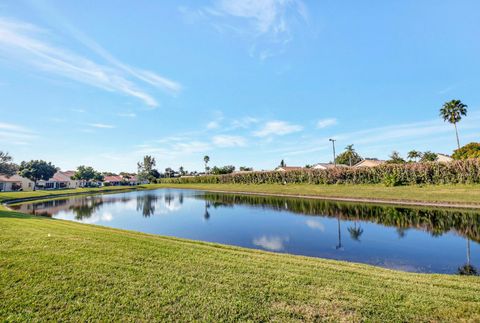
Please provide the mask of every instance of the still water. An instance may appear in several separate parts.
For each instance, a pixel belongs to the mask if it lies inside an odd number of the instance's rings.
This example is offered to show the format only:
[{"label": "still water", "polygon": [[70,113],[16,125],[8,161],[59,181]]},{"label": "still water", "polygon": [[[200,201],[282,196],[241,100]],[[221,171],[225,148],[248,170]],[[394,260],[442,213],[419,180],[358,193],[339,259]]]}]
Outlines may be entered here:
[{"label": "still water", "polygon": [[344,203],[317,200],[211,193],[187,190],[160,189],[153,191],[141,191],[124,193],[74,197],[19,205],[12,207],[27,213],[50,216],[56,218],[150,233],[233,245],[270,251],[358,262],[400,270],[416,272],[454,273],[480,265],[480,211],[412,208],[377,205]]}]

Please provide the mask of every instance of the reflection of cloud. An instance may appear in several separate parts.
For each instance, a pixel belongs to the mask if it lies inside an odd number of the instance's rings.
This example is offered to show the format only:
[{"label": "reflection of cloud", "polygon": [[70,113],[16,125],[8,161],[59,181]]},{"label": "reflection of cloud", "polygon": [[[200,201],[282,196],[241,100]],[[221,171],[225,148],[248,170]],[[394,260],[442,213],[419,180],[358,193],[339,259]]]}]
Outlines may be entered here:
[{"label": "reflection of cloud", "polygon": [[325,226],[319,221],[311,219],[310,219],[306,221],[307,226],[312,229],[318,230],[322,232],[326,231],[325,230]]},{"label": "reflection of cloud", "polygon": [[109,222],[113,220],[113,216],[112,213],[108,212],[104,212],[102,215],[94,214],[90,217],[86,218],[83,218],[81,221],[82,223],[93,224],[100,222]]},{"label": "reflection of cloud", "polygon": [[253,240],[253,244],[267,250],[274,251],[280,251],[284,249],[285,248],[284,244],[289,241],[289,237],[269,236],[261,236],[260,238],[256,238]]}]

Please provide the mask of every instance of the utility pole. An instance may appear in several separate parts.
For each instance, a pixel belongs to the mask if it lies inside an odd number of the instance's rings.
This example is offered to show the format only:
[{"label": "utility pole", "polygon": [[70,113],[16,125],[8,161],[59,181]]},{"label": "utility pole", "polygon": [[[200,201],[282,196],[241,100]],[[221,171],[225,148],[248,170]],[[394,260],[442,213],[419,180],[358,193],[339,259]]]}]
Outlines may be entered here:
[{"label": "utility pole", "polygon": [[333,161],[335,168],[336,166],[336,160],[335,145],[335,141],[337,140],[333,139],[329,138],[331,139],[328,140],[332,142],[333,152]]}]

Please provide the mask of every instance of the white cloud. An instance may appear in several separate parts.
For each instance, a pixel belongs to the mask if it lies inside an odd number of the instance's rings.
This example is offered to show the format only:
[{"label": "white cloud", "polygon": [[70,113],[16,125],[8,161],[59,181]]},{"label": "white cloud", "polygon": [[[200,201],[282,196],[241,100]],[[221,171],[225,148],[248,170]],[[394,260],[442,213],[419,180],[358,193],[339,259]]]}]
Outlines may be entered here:
[{"label": "white cloud", "polygon": [[206,127],[206,128],[210,130],[215,129],[216,129],[220,126],[218,121],[212,121],[208,123]]},{"label": "white cloud", "polygon": [[42,71],[54,74],[112,92],[116,92],[142,100],[146,105],[154,107],[159,105],[155,99],[131,80],[126,77],[125,73],[137,79],[152,85],[163,88],[172,92],[178,92],[181,88],[179,84],[160,76],[150,71],[136,69],[120,62],[98,45],[89,39],[77,35],[77,39],[82,39],[82,43],[104,58],[109,64],[108,66],[99,64],[89,59],[44,40],[50,34],[31,24],[4,18],[0,18],[0,54],[9,59],[20,61]]},{"label": "white cloud", "polygon": [[332,126],[337,124],[337,119],[333,118],[329,118],[325,119],[322,119],[317,122],[317,128],[322,129],[327,127]]},{"label": "white cloud", "polygon": [[239,136],[223,135],[219,135],[212,138],[212,140],[214,145],[220,147],[239,147],[244,146],[246,145],[246,141],[244,137]]},{"label": "white cloud", "polygon": [[116,127],[114,125],[99,123],[91,123],[87,125],[91,126],[89,127],[104,129],[112,129]]},{"label": "white cloud", "polygon": [[319,221],[311,219],[310,219],[306,221],[307,226],[312,229],[321,231],[322,232],[326,231],[325,230],[325,226]]},{"label": "white cloud", "polygon": [[253,244],[267,250],[274,251],[281,251],[285,249],[285,243],[289,241],[289,237],[271,236],[265,236],[265,235],[260,237],[253,240]]},{"label": "white cloud", "polygon": [[233,129],[242,128],[244,129],[250,127],[251,125],[259,122],[259,120],[255,118],[247,116],[242,118],[233,120],[231,123],[231,128]]},{"label": "white cloud", "polygon": [[261,137],[266,137],[276,135],[284,135],[300,131],[304,128],[302,126],[293,124],[283,121],[270,121],[265,124],[260,130],[253,132],[254,136]]},{"label": "white cloud", "polygon": [[132,112],[128,112],[124,113],[119,113],[118,116],[123,117],[133,118],[136,117],[136,114]]},{"label": "white cloud", "polygon": [[273,56],[283,51],[286,44],[293,38],[292,34],[292,26],[294,22],[308,22],[308,11],[302,0],[215,0],[212,5],[198,9],[191,9],[184,7],[180,7],[179,10],[186,20],[190,23],[194,23],[202,20],[208,20],[214,28],[221,33],[232,32],[248,39],[253,43],[250,46],[250,55],[263,59]]},{"label": "white cloud", "polygon": [[8,144],[17,145],[24,145],[30,143],[33,139],[37,138],[37,135],[29,129],[19,125],[8,123],[0,122],[0,141]]}]

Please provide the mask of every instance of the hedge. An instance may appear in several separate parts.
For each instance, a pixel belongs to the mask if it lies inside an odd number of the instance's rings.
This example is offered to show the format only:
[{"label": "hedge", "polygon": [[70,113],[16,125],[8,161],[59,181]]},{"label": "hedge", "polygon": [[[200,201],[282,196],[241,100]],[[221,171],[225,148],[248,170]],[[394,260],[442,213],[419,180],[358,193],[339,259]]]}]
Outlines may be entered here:
[{"label": "hedge", "polygon": [[225,175],[215,175],[191,177],[184,177],[158,180],[163,183],[196,184],[222,184],[317,184],[384,184],[388,186],[424,184],[480,184],[480,159],[471,159],[442,163],[435,162],[421,163],[393,164],[384,164],[373,168],[364,167],[360,168],[340,167],[324,170],[305,169],[284,172],[276,171],[268,171],[241,173],[236,173]]}]

